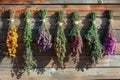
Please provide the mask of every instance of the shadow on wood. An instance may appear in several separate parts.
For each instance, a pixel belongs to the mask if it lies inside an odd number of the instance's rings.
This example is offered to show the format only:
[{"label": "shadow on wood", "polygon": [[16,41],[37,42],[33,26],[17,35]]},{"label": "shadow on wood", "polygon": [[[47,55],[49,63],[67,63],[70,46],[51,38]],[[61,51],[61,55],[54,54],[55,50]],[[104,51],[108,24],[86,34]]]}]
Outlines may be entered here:
[{"label": "shadow on wood", "polygon": [[[90,53],[89,48],[86,44],[86,41],[84,36],[83,35],[82,37],[83,41],[82,54],[80,54],[79,59],[79,61],[76,66],[76,70],[79,70],[77,71],[82,70],[80,71],[84,72],[84,70],[89,68],[89,65],[90,67],[92,63],[91,58],[88,62],[86,61],[85,61],[87,57],[86,56],[86,55],[90,56]],[[82,22],[84,25],[81,29],[80,34],[83,34],[85,35],[87,32],[86,30],[84,33],[82,33],[82,31],[84,28],[84,26],[85,28],[88,22],[91,27],[91,23],[89,22],[90,16],[92,14],[88,14],[85,18],[86,19]],[[85,56],[84,59],[81,59],[81,55],[82,57]],[[83,61],[80,60],[84,60],[85,62],[84,64]]]},{"label": "shadow on wood", "polygon": [[[1,20],[3,23],[2,23],[2,26],[1,29],[3,29],[3,27],[5,27],[5,25],[9,23],[7,19],[4,19],[4,17],[7,17],[8,18],[8,16],[10,13],[9,13],[9,10],[6,11],[5,12],[1,13]],[[6,45],[4,46],[3,45],[0,45],[0,56],[3,56],[0,58],[0,64],[6,55],[8,55],[8,53],[6,52],[4,47],[8,47]],[[7,35],[4,34],[4,32],[2,30],[0,30],[0,36],[1,36],[1,38],[4,36],[6,37]],[[9,25],[6,26],[8,29]],[[8,34],[6,33],[6,34]],[[6,15],[7,15],[7,16]]]},{"label": "shadow on wood", "polygon": [[[21,55],[19,55],[19,52],[16,53],[16,57],[12,59],[11,59],[11,64],[12,64],[11,75],[13,77],[16,76],[17,79],[20,79],[23,74],[25,70],[24,70],[24,65],[25,63],[24,63],[24,53],[26,52],[23,51],[20,53]],[[21,14],[19,18],[21,23],[20,24],[19,26],[21,26],[23,23],[22,23],[23,21],[22,21],[23,19],[21,18],[22,17],[24,16],[24,14]],[[17,48],[17,51],[18,51],[19,47]],[[19,37],[19,35],[18,36],[20,39],[21,37]],[[18,45],[18,46],[20,46]]]}]

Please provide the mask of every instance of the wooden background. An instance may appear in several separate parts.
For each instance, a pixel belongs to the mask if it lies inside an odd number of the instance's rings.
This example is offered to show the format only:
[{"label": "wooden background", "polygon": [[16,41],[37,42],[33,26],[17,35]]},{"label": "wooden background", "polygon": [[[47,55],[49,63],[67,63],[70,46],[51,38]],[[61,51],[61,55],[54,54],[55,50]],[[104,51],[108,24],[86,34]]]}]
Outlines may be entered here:
[{"label": "wooden background", "polygon": [[[95,4],[99,2],[101,0],[0,0],[0,4]],[[104,4],[112,4],[110,3],[115,4],[119,4],[120,2],[120,0],[102,0]]]},{"label": "wooden background", "polygon": [[[0,80],[17,80],[15,79],[19,78],[22,80],[71,80],[90,79],[109,79],[109,78],[113,79],[117,78],[118,80],[120,77],[120,28],[120,5],[69,5],[65,4],[61,5],[34,5],[11,5],[11,3],[3,6],[4,0],[1,6],[0,4],[0,53]],[[65,70],[63,70],[59,69],[55,70],[59,65],[54,50],[52,49],[44,53],[40,53],[37,46],[36,42],[36,38],[38,34],[38,29],[40,25],[39,19],[38,12],[37,10],[41,8],[44,8],[48,10],[47,22],[46,22],[48,29],[49,27],[50,32],[54,39],[54,32],[56,27],[55,22],[55,15],[54,13],[58,10],[64,10],[65,18],[65,22],[64,26],[65,28],[65,32],[67,39],[71,28],[69,18],[69,14],[73,11],[78,10],[80,13],[80,25],[81,29],[80,33],[81,33],[83,39],[90,25],[89,24],[89,18],[90,14],[93,10],[97,12],[97,16],[96,25],[98,29],[98,32],[100,35],[101,42],[102,41],[104,34],[105,29],[106,31],[107,23],[107,19],[105,13],[106,10],[110,9],[114,11],[113,16],[114,14],[113,20],[114,18],[113,24],[118,42],[117,41],[116,55],[114,56],[105,56],[103,59],[99,60],[99,64],[93,67],[90,66],[91,62],[89,54],[89,52],[86,52],[84,49],[86,49],[86,45],[84,48],[83,51],[83,54],[80,55],[80,62],[78,63],[74,63],[70,56],[65,58]],[[35,58],[37,61],[38,67],[33,72],[31,69],[31,74],[29,75],[28,76],[26,72],[23,72],[23,65],[24,61],[23,57],[24,57],[25,46],[23,43],[23,37],[25,24],[24,15],[24,11],[29,7],[32,14],[31,20],[31,24],[33,39],[33,44],[32,46],[33,50],[33,54]],[[8,51],[7,53],[7,48],[5,42],[8,29],[9,25],[9,20],[8,22],[9,16],[9,10],[10,8],[14,8],[15,12],[15,23],[18,30],[19,39],[18,40],[19,48],[18,46],[17,55],[16,62],[15,62],[11,64],[11,59],[7,57]],[[70,54],[69,50],[69,46],[67,46],[67,50],[66,57]],[[117,0],[116,0],[116,1],[120,2]],[[32,0],[27,0],[30,1]],[[50,0],[53,1],[55,0]],[[63,0],[66,1],[68,0]],[[4,2],[7,3],[9,2]]]}]

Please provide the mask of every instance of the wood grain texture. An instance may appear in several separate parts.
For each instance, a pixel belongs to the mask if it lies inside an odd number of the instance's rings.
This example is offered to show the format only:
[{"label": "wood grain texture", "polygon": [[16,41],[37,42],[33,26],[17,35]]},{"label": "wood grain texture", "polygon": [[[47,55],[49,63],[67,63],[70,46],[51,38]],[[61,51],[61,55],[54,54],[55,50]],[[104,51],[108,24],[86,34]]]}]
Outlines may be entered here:
[{"label": "wood grain texture", "polygon": [[[120,71],[119,73],[120,67],[120,34],[120,5],[4,5],[0,5],[0,80],[17,80],[15,79],[20,78],[23,80],[65,80],[94,79],[110,79],[108,78],[115,79],[119,79],[120,77]],[[90,25],[89,16],[89,15],[92,11],[96,11],[97,12],[97,16],[96,25],[98,29],[98,33],[100,34],[100,38],[103,42],[104,32],[106,29],[107,23],[108,25],[107,20],[105,12],[105,10],[107,10],[110,9],[114,11],[113,16],[114,21],[113,24],[118,42],[117,41],[116,54],[115,56],[106,56],[102,59],[99,60],[99,64],[95,66],[91,66],[91,59],[90,54],[87,50],[85,43],[84,35],[85,35]],[[46,25],[48,28],[54,40],[54,33],[56,28],[55,21],[55,12],[60,9],[65,11],[64,12],[65,22],[64,26],[65,30],[65,34],[68,41],[67,45],[67,49],[65,61],[65,67],[66,67],[64,71],[56,67],[59,67],[59,65],[56,54],[55,53],[53,48],[45,52],[39,52],[38,45],[36,44],[36,40],[40,24],[38,10],[40,8],[44,8],[48,10],[47,20]],[[69,36],[68,35],[71,29],[71,23],[69,19],[69,15],[72,11],[76,10],[80,12],[80,22],[79,24],[81,29],[80,33],[84,41],[85,46],[82,51],[84,52],[80,56],[80,60],[78,63],[74,63],[74,61],[70,56],[69,40]],[[24,12],[27,8],[29,8],[32,14],[31,20],[32,38],[33,42],[32,47],[34,57],[37,61],[38,67],[37,66],[33,72],[31,69],[31,74],[29,75],[28,76],[26,72],[24,72],[24,65],[25,46],[23,42],[24,28],[25,27]],[[19,47],[17,49],[17,55],[16,62],[15,62],[11,64],[11,60],[8,56],[7,58],[8,53],[7,48],[5,42],[9,25],[9,20],[8,22],[9,16],[9,11],[7,11],[11,8],[15,8],[15,24],[18,30],[18,36],[19,34],[18,43]],[[43,3],[46,4],[52,3],[50,2],[56,3],[56,2],[55,0],[47,1],[49,0],[42,0],[41,4]],[[25,4],[34,3],[34,4],[39,3],[39,1],[35,3],[31,0],[26,0]],[[10,1],[6,0],[2,1],[7,4]],[[60,1],[56,1],[62,3],[63,0],[58,0]],[[64,0],[67,3],[70,3],[70,1],[68,2],[68,0]],[[19,4],[24,3],[20,0]],[[75,2],[77,3],[81,0],[77,0]],[[113,0],[109,0],[110,3]],[[12,0],[13,3],[10,4],[16,3],[13,1]],[[106,1],[108,0],[103,0]],[[117,1],[119,0],[114,0]]]},{"label": "wood grain texture", "polygon": [[[20,76],[19,74],[19,79],[21,77],[22,80],[77,80],[81,79],[85,80],[88,79],[86,80],[91,79],[118,79],[120,78],[119,74],[120,74],[119,72],[120,68],[93,68],[85,69],[85,71],[84,72],[80,70],[81,71],[77,71],[73,68],[68,68],[63,71],[64,70],[58,70],[52,73],[52,71],[50,71],[54,68],[45,68],[45,70],[44,68],[45,72],[42,73],[41,71],[38,75],[36,72],[37,71],[31,71],[32,73],[28,76],[26,72],[22,74],[24,75]],[[9,68],[0,68],[0,70],[4,70],[2,71],[1,71],[0,75],[0,79],[5,80],[16,80],[18,76],[18,75],[14,74],[14,75],[12,74],[11,76],[11,72],[8,70],[12,70]],[[42,74],[44,73],[44,75]],[[14,77],[11,77],[12,76]]]},{"label": "wood grain texture", "polygon": [[86,12],[87,10],[88,13],[92,11],[102,11],[100,13],[104,12],[105,10],[109,10],[110,9],[114,11],[119,11],[120,7],[120,5],[69,5],[65,4],[67,5],[21,5],[23,6],[19,5],[6,5],[8,6],[4,5],[0,5],[0,9],[1,13],[8,10],[12,8],[14,8],[14,9],[16,12],[16,14],[19,14],[23,12],[28,8],[30,9],[32,13],[33,13],[39,9],[42,8],[48,9],[47,10],[52,13],[56,12],[56,11],[61,9],[66,11],[66,13],[68,13],[72,11],[77,10],[82,12]]},{"label": "wood grain texture", "polygon": [[[99,62],[100,63],[95,66],[92,66],[91,63],[91,57],[89,56],[85,56],[81,55],[80,57],[80,61],[77,63],[78,62],[74,63],[74,60],[70,57],[72,56],[69,56],[69,60],[66,60],[65,58],[65,64],[64,62],[65,68],[74,68],[76,69],[85,68],[83,67],[88,68],[120,68],[120,64],[118,64],[120,59],[120,55],[112,56],[104,56],[103,59],[100,59]],[[60,67],[59,63],[57,59],[57,56],[47,56],[43,55],[45,56],[41,55],[41,57],[39,54],[38,56],[34,56],[35,60],[36,59],[38,66],[34,68],[37,68],[35,69],[40,68],[55,68],[59,67],[58,68]],[[11,68],[13,67],[11,63],[11,59],[7,57],[6,58],[5,56],[3,60],[1,56],[0,58],[1,60],[0,64],[0,68]],[[14,64],[18,64],[14,67],[17,68],[23,68],[24,63],[24,59],[22,60],[20,59],[24,57],[20,56],[18,56],[17,59],[18,63],[12,63]]]},{"label": "wood grain texture", "polygon": [[[55,3],[59,4],[57,3],[62,4],[66,4],[70,3],[68,4],[72,3],[71,4],[75,3],[79,4],[77,3],[84,4],[88,4],[92,3],[93,4],[97,4],[98,2],[98,0],[33,0],[35,1],[31,0],[1,0],[0,3],[1,4],[57,4]],[[120,3],[120,1],[118,0],[113,0],[115,1],[111,0],[104,0],[103,3],[109,3],[107,4],[112,3]]]}]

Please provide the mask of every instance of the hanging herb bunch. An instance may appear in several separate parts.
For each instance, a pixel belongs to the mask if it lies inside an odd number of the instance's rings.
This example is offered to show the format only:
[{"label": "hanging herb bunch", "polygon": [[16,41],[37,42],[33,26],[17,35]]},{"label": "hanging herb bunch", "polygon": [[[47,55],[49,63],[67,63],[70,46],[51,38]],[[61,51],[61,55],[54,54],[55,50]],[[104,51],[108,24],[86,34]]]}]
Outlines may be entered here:
[{"label": "hanging herb bunch", "polygon": [[16,56],[16,49],[18,46],[17,41],[18,37],[17,30],[14,23],[14,11],[12,8],[10,11],[10,20],[9,29],[8,30],[6,43],[7,45],[10,57],[11,57],[15,58]]},{"label": "hanging herb bunch", "polygon": [[105,55],[115,55],[115,51],[117,39],[116,39],[115,35],[112,24],[113,11],[112,10],[108,10],[108,15],[109,19],[108,17],[109,21],[109,25],[107,29],[103,43],[103,51]]},{"label": "hanging herb bunch", "polygon": [[46,21],[47,11],[45,9],[41,9],[40,11],[39,9],[39,15],[41,19],[42,23],[39,29],[39,37],[37,41],[39,48],[40,52],[43,51],[45,51],[51,48],[52,45],[51,40],[51,36],[46,26]]},{"label": "hanging herb bunch", "polygon": [[102,58],[102,46],[100,41],[99,36],[97,33],[97,29],[95,25],[96,15],[96,14],[97,13],[93,12],[91,17],[92,19],[92,24],[87,33],[85,36],[87,42],[90,50],[90,52],[92,59],[93,64],[94,64],[98,63],[98,59],[101,58]]},{"label": "hanging herb bunch", "polygon": [[64,18],[63,19],[64,15],[63,17],[63,10],[62,12],[61,10],[57,12],[56,15],[57,19],[56,17],[57,23],[57,27],[55,35],[55,41],[54,46],[58,59],[59,63],[61,64],[61,68],[64,68],[64,59],[66,50],[65,45],[66,47],[66,38],[64,32],[63,26]]},{"label": "hanging herb bunch", "polygon": [[25,62],[25,69],[28,73],[29,75],[29,71],[34,67],[32,66],[37,66],[36,62],[33,58],[33,56],[31,48],[32,38],[32,34],[30,24],[30,20],[31,14],[29,10],[26,10],[25,12],[26,20],[26,24],[24,34],[24,41],[26,48]]},{"label": "hanging herb bunch", "polygon": [[81,53],[81,49],[83,46],[82,37],[81,39],[80,30],[79,24],[78,24],[80,19],[79,12],[76,11],[72,13],[71,16],[71,20],[73,21],[72,25],[72,29],[70,33],[70,47],[72,51],[72,56],[77,58],[78,60],[79,58],[79,54]]}]

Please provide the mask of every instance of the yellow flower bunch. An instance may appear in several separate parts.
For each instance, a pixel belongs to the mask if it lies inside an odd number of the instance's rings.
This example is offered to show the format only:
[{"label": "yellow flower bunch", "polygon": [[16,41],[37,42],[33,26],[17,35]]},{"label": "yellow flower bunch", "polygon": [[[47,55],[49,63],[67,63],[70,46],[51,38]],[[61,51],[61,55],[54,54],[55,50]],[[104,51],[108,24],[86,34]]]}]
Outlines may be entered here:
[{"label": "yellow flower bunch", "polygon": [[8,33],[7,34],[7,38],[6,42],[8,49],[8,50],[10,57],[16,57],[16,53],[15,55],[16,51],[17,46],[18,47],[17,41],[18,37],[17,30],[14,24],[12,24],[9,29]]}]

